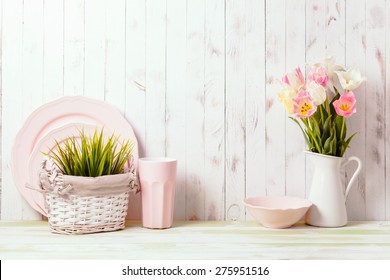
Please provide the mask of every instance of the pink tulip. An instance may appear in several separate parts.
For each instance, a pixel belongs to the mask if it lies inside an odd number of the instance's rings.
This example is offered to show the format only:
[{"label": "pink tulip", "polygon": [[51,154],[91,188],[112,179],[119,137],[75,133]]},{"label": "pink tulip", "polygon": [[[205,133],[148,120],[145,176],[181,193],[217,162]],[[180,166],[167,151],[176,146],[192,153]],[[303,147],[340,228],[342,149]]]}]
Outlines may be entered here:
[{"label": "pink tulip", "polygon": [[297,91],[302,88],[305,84],[305,81],[302,73],[300,67],[296,68],[294,72],[287,73],[286,75],[282,77],[282,82]]},{"label": "pink tulip", "polygon": [[305,82],[304,77],[301,71],[300,67],[298,67],[297,69],[296,67],[295,74],[301,84],[304,84]]},{"label": "pink tulip", "polygon": [[356,100],[353,92],[349,91],[341,95],[339,99],[333,102],[333,105],[337,114],[343,117],[348,117],[352,115],[352,114],[356,112],[356,108],[355,106]]},{"label": "pink tulip", "polygon": [[316,82],[319,85],[326,87],[328,83],[328,74],[325,68],[320,66],[319,66],[312,68],[309,74],[309,80],[312,81]]},{"label": "pink tulip", "polygon": [[311,96],[305,90],[301,90],[293,100],[294,104],[294,109],[293,111],[296,117],[301,118],[305,118],[309,117],[315,113],[317,108]]},{"label": "pink tulip", "polygon": [[286,75],[282,77],[282,82],[287,85],[290,86],[290,83],[288,78],[288,74],[286,74]]}]

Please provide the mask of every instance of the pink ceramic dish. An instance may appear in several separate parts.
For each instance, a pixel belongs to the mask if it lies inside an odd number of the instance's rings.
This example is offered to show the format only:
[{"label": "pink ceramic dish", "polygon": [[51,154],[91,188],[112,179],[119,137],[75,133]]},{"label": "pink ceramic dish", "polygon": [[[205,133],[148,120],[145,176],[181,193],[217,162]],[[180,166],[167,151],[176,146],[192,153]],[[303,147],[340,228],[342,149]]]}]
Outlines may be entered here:
[{"label": "pink ceramic dish", "polygon": [[253,217],[265,227],[279,229],[291,227],[303,217],[311,206],[313,204],[306,199],[297,197],[281,196],[262,196],[258,197],[245,198],[244,203]]}]

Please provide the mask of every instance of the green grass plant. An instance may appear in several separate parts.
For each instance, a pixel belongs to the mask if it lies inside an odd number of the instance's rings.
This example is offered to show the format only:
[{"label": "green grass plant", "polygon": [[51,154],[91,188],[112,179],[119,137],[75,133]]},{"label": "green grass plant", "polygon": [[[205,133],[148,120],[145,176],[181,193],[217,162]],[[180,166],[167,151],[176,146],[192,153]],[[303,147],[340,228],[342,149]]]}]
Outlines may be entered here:
[{"label": "green grass plant", "polygon": [[63,174],[68,175],[90,177],[96,177],[106,175],[120,174],[133,151],[134,145],[130,140],[120,142],[119,138],[113,134],[107,139],[105,139],[103,128],[99,131],[95,130],[91,136],[85,134],[83,130],[79,131],[79,137],[73,136],[68,138],[61,142],[56,141],[56,146],[54,150],[46,155],[52,158]]}]

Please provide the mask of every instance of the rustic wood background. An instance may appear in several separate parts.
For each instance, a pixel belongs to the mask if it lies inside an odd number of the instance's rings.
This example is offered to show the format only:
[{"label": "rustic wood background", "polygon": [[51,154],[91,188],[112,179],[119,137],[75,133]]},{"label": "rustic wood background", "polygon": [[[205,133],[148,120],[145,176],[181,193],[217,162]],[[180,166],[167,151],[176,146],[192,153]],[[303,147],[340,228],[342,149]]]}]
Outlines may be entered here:
[{"label": "rustic wood background", "polygon": [[[2,219],[41,219],[20,196],[14,185],[10,170],[11,148],[15,134],[32,111],[44,103],[65,95],[82,95],[106,101],[118,107],[134,127],[140,146],[140,155],[165,155],[178,158],[179,163],[175,215],[176,219],[222,220],[237,215],[241,220],[250,218],[242,204],[244,197],[259,195],[291,195],[305,197],[309,192],[309,169],[304,156],[305,143],[296,125],[288,119],[276,96],[279,89],[278,79],[288,70],[321,60],[327,55],[334,55],[339,63],[359,68],[368,80],[357,92],[358,112],[348,120],[350,132],[359,131],[348,154],[360,157],[364,164],[363,172],[347,200],[348,213],[351,220],[390,220],[390,96],[390,1],[380,0],[292,0],[133,0],[129,1],[121,0],[2,0],[1,58],[2,125]],[[139,218],[139,202],[136,197],[134,207],[134,218]],[[353,171],[352,165],[343,172],[347,180]]]}]

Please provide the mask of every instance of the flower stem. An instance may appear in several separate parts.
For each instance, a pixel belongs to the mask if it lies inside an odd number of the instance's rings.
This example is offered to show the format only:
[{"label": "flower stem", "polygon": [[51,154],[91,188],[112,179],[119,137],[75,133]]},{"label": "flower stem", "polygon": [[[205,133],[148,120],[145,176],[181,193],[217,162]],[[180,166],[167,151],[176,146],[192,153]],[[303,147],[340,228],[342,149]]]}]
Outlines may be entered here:
[{"label": "flower stem", "polygon": [[303,118],[301,119],[302,121],[305,125],[308,133],[310,137],[313,141],[316,149],[317,149],[318,153],[322,153],[322,151],[319,144],[318,143],[316,138],[311,129],[309,124],[308,119]]},{"label": "flower stem", "polygon": [[342,142],[343,138],[343,134],[345,129],[345,119],[343,116],[342,121],[342,125],[340,135],[340,139]]},{"label": "flower stem", "polygon": [[322,105],[317,106],[319,107],[319,109],[321,117],[321,127],[323,127],[324,121],[324,117],[323,112]]}]

